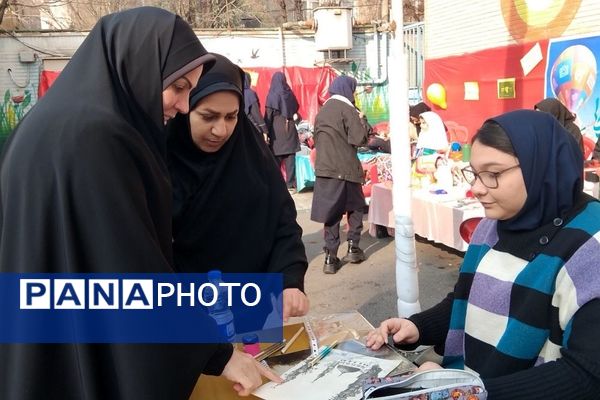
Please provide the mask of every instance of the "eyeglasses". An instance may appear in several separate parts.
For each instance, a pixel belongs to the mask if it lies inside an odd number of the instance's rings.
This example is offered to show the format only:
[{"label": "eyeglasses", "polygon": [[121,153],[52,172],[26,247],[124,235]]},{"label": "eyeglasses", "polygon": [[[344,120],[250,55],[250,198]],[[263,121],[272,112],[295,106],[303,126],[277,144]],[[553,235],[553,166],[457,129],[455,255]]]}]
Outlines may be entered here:
[{"label": "eyeglasses", "polygon": [[461,171],[465,179],[470,185],[474,185],[477,178],[479,178],[483,185],[490,189],[498,188],[498,177],[504,173],[521,166],[518,164],[498,172],[483,171],[479,172],[475,172],[472,167],[469,166],[462,169]]}]

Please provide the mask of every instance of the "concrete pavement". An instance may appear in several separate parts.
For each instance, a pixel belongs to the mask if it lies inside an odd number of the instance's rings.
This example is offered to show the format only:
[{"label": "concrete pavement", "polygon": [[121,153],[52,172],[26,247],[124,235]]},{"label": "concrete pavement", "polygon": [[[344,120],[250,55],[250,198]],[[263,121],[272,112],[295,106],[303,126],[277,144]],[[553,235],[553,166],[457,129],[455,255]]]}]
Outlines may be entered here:
[{"label": "concrete pavement", "polygon": [[[298,213],[298,222],[303,228],[303,241],[306,247],[309,266],[305,279],[305,289],[311,303],[310,314],[320,315],[351,310],[358,310],[375,326],[388,317],[397,316],[395,264],[395,250],[393,238],[377,239],[369,236],[365,214],[363,233],[360,244],[369,259],[360,264],[345,264],[336,275],[327,275],[322,272],[324,258],[322,225],[310,220],[310,210],[312,199],[311,189],[293,195]],[[443,298],[453,287],[458,275],[458,269],[462,260],[462,254],[446,247],[437,245],[424,240],[416,240],[417,263],[419,270],[419,280],[420,302],[422,309],[429,308]],[[343,232],[342,241],[338,254],[341,259],[347,249]],[[342,230],[346,227],[343,223]]]}]

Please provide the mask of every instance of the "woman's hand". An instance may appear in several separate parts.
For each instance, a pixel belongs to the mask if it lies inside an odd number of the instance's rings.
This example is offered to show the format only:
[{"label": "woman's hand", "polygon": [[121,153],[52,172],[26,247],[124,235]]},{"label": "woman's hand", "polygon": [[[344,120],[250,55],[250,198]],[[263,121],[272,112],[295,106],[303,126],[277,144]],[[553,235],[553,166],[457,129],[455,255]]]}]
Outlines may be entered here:
[{"label": "woman's hand", "polygon": [[283,290],[283,319],[286,323],[290,317],[302,316],[306,315],[309,309],[309,301],[307,297],[303,292],[296,288],[289,288]]},{"label": "woman's hand", "polygon": [[409,344],[414,343],[418,340],[420,335],[418,329],[414,323],[408,319],[396,318],[392,318],[382,322],[379,327],[372,331],[367,335],[366,346],[374,350],[379,349],[384,344],[388,344],[388,335],[393,335],[393,339],[394,343],[402,343]]},{"label": "woman's hand", "polygon": [[430,361],[426,361],[418,367],[415,371],[416,372],[421,372],[429,370],[440,369],[444,369],[438,364]]},{"label": "woman's hand", "polygon": [[233,386],[239,396],[248,396],[262,384],[262,377],[265,377],[274,382],[281,383],[283,380],[270,369],[257,361],[250,355],[234,349],[231,357],[224,369],[221,376],[235,383]]}]

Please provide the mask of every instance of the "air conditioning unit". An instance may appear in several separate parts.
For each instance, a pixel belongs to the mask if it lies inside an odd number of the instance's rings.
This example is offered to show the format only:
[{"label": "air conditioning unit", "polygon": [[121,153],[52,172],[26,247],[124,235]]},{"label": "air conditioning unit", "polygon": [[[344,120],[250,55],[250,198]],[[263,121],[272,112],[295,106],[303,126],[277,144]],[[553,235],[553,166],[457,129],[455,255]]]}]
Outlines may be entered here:
[{"label": "air conditioning unit", "polygon": [[319,7],[313,10],[316,31],[315,34],[315,40],[316,50],[320,51],[343,50],[347,50],[352,48],[352,7]]}]

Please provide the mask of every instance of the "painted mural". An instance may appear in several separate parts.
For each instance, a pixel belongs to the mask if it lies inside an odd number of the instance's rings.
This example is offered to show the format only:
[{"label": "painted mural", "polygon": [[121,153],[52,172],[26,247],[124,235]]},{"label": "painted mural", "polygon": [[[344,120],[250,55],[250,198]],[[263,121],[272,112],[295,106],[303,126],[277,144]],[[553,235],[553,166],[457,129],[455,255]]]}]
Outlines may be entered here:
[{"label": "painted mural", "polygon": [[507,28],[512,37],[518,42],[524,42],[561,36],[574,19],[581,4],[581,0],[544,0],[540,1],[520,0],[501,0],[501,8],[503,17]]},{"label": "painted mural", "polygon": [[31,104],[31,92],[26,89],[22,95],[13,95],[10,90],[6,90],[0,106],[0,149],[1,149],[8,136],[23,117]]},{"label": "painted mural", "polygon": [[[385,122],[389,121],[388,94],[387,90],[388,85],[386,80],[384,84],[370,85],[360,85],[357,89],[355,97],[356,101],[356,105],[366,116],[371,125],[375,125],[381,122]],[[357,79],[358,83],[363,82],[367,83],[375,81],[368,68],[362,68],[353,61],[350,75]]]}]

